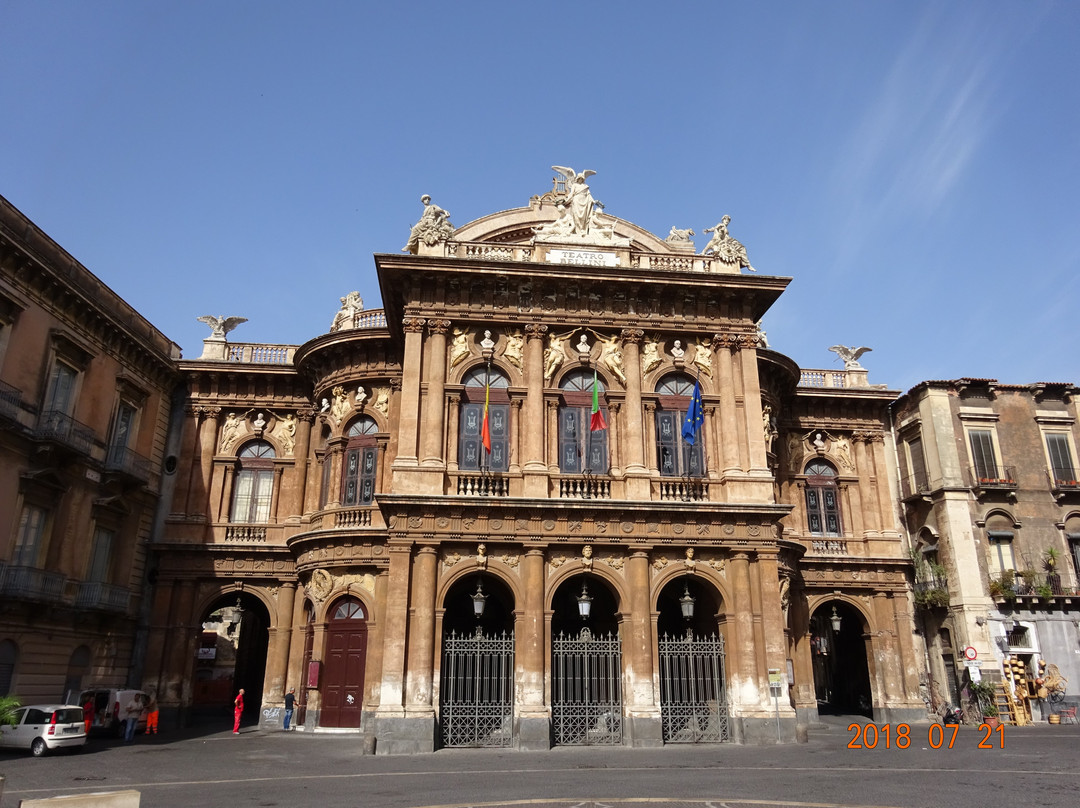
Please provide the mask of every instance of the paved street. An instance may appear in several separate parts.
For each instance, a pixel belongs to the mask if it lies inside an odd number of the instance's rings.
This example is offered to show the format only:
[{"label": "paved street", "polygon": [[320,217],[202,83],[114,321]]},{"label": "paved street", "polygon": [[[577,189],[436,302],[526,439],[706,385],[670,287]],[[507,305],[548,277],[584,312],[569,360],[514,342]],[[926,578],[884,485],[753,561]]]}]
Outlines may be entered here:
[{"label": "paved street", "polygon": [[226,731],[189,731],[181,735],[139,738],[131,746],[95,738],[82,753],[35,759],[26,756],[0,753],[0,772],[7,777],[0,807],[15,808],[20,799],[132,788],[141,791],[143,808],[314,806],[321,808],[418,808],[430,806],[527,805],[568,807],[588,803],[633,808],[635,801],[711,808],[756,806],[878,806],[951,808],[1012,804],[1074,808],[1080,788],[1080,727],[1005,728],[1003,750],[997,733],[992,737],[993,749],[978,749],[981,734],[973,728],[960,729],[950,750],[946,734],[939,749],[931,748],[926,726],[913,727],[909,749],[885,748],[882,733],[876,749],[847,749],[853,734],[838,726],[812,732],[809,744],[777,747],[737,746],[671,746],[656,750],[562,748],[543,753],[484,750],[444,750],[431,755],[392,758],[364,756],[357,736],[272,732],[247,729],[238,737]]}]

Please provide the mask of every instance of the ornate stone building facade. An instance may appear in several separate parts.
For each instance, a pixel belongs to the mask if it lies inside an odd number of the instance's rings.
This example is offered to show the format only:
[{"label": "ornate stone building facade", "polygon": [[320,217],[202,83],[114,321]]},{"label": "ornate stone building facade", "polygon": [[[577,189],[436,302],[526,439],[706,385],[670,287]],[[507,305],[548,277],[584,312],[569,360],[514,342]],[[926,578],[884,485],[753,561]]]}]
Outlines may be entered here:
[{"label": "ornate stone building facade", "polygon": [[1023,675],[1011,681],[1023,711],[1039,719],[1041,711],[1056,710],[1057,699],[1036,700],[1052,664],[1071,682],[1070,693],[1075,694],[1080,672],[1075,653],[1080,644],[1080,476],[1077,472],[1077,388],[1070,384],[1009,385],[986,379],[922,382],[895,403],[903,510],[918,562],[915,587],[920,627],[926,631],[932,684],[943,699],[959,703],[959,688],[966,679],[965,664],[977,668],[982,679],[1003,680],[1005,659],[1018,663]]},{"label": "ornate stone building facade", "polygon": [[173,392],[177,379],[178,348],[0,196],[0,694],[16,694],[25,702],[54,702],[91,685],[122,686],[138,676],[142,650],[137,631],[147,568],[147,550],[165,491],[162,473]]},{"label": "ornate stone building facade", "polygon": [[[346,296],[329,332],[300,346],[227,343],[220,322],[199,360],[181,361],[185,406],[172,443],[178,460],[165,524],[155,544],[157,564],[143,682],[169,710],[213,709],[242,685],[266,722],[275,723],[285,691],[295,686],[303,728],[358,727],[389,755],[464,745],[503,745],[532,750],[558,744],[623,743],[637,745],[720,740],[788,740],[823,707],[866,713],[879,721],[925,719],[910,595],[911,562],[897,522],[888,406],[897,393],[869,386],[855,355],[842,372],[805,371],[767,346],[757,324],[787,286],[788,278],[743,274],[750,262],[722,219],[701,255],[682,229],[663,239],[598,209],[583,173],[557,168],[563,178],[525,207],[493,214],[456,229],[430,197],[403,253],[375,255],[384,309],[366,312],[356,293]],[[234,665],[217,664],[219,632],[206,625],[238,626]]]}]

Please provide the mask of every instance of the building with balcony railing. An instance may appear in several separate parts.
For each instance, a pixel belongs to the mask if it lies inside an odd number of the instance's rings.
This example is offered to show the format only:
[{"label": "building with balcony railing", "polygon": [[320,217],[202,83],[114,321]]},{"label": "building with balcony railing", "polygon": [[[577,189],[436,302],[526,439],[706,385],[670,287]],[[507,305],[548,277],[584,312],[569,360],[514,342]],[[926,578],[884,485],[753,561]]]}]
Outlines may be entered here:
[{"label": "building with balcony railing", "polygon": [[[1080,600],[1074,597],[1080,578],[1080,489],[1072,478],[1078,437],[1076,388],[1068,384],[1005,385],[986,378],[920,383],[894,406],[894,426],[898,439],[902,508],[918,556],[947,569],[948,607],[921,613],[930,642],[931,676],[942,699],[957,699],[964,662],[955,656],[959,649],[972,646],[983,663],[982,676],[999,679],[1005,657],[1016,656],[1034,680],[1040,657],[1059,666],[1068,677],[1080,676],[1074,650],[1080,639],[1077,622]],[[1012,644],[1007,628],[1017,623],[1025,628],[1023,647]]]},{"label": "building with balcony railing", "polygon": [[148,549],[162,488],[171,395],[177,380],[178,348],[6,200],[0,197],[0,563],[0,639],[13,663],[9,688],[24,701],[58,701],[70,689],[92,684],[134,685],[139,674],[131,665],[137,633],[137,611],[150,573]]}]

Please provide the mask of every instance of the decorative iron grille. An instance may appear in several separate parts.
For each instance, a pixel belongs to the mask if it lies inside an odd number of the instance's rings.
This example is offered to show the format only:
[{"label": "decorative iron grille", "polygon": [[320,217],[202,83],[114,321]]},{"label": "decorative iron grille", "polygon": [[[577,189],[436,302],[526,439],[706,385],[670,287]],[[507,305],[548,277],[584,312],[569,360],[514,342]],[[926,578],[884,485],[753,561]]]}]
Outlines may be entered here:
[{"label": "decorative iron grille", "polygon": [[443,747],[508,747],[512,744],[514,647],[513,632],[493,636],[485,635],[479,627],[473,635],[451,633],[444,637],[440,695],[440,728]]},{"label": "decorative iron grille", "polygon": [[616,633],[594,638],[590,630],[585,627],[575,638],[561,633],[553,640],[553,695],[552,704],[555,741],[557,745],[621,744],[623,723],[621,645]]},{"label": "decorative iron grille", "polygon": [[725,741],[729,739],[729,725],[725,681],[725,658],[723,637],[715,634],[708,638],[694,637],[689,631],[683,638],[674,638],[666,634],[659,639],[662,732],[665,743],[692,743]]}]

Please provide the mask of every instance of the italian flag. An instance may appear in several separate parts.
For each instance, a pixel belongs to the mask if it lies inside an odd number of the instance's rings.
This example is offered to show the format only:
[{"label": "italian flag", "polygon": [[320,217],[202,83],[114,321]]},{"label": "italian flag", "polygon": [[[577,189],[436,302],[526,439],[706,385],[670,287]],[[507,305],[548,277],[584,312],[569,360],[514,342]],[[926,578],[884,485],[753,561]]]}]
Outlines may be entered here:
[{"label": "italian flag", "polygon": [[591,412],[590,431],[596,431],[606,429],[607,425],[604,419],[599,405],[598,384],[596,371],[594,367],[594,381],[593,396]]},{"label": "italian flag", "polygon": [[488,379],[485,385],[485,402],[481,432],[482,443],[486,451],[490,456],[491,450],[492,452],[489,422],[489,398],[490,388]]}]

